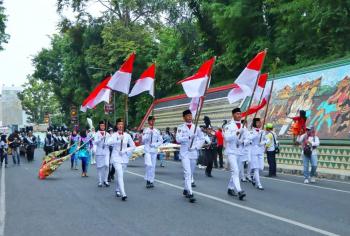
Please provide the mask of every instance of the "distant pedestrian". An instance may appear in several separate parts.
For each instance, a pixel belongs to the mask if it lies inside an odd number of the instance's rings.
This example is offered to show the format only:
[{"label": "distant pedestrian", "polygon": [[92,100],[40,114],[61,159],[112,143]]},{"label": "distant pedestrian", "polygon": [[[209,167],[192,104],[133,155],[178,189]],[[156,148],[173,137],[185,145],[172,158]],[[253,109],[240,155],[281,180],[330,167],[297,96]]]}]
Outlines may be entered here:
[{"label": "distant pedestrian", "polygon": [[[311,127],[311,126],[306,128],[306,133],[298,137],[297,142],[297,143],[301,144],[302,149],[301,153],[302,161],[303,159],[304,173],[304,183],[307,184],[310,182],[315,183],[315,179],[317,166],[318,162],[317,152],[317,148],[320,144],[320,141],[318,136],[316,136],[314,127]],[[309,163],[311,163],[311,173],[309,170]]]},{"label": "distant pedestrian", "polygon": [[33,135],[31,131],[29,131],[27,135],[26,137],[25,135],[24,141],[28,162],[32,162],[34,159],[34,154],[36,146],[37,146],[36,137],[34,136]]},{"label": "distant pedestrian", "polygon": [[0,159],[1,163],[0,168],[5,160],[5,168],[7,167],[8,163],[8,158],[7,154],[8,146],[6,138],[6,136],[4,133],[2,136],[1,134],[0,145]]},{"label": "distant pedestrian", "polygon": [[266,143],[266,147],[267,159],[269,166],[269,175],[268,173],[267,177],[276,177],[276,171],[277,167],[276,166],[276,153],[277,155],[279,149],[278,146],[279,144],[276,135],[273,131],[273,124],[271,123],[267,123],[266,126],[266,131],[265,135]]},{"label": "distant pedestrian", "polygon": [[16,131],[10,135],[8,139],[9,143],[9,147],[11,148],[13,161],[14,164],[20,165],[20,152],[19,148],[21,144],[21,139],[19,135],[19,133],[16,129]]}]

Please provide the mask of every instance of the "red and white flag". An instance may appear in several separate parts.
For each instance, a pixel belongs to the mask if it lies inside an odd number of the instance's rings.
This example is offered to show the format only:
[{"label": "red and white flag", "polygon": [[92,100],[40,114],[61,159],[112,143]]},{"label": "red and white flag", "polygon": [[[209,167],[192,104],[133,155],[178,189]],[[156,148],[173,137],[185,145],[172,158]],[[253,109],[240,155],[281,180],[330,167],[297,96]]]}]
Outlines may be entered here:
[{"label": "red and white flag", "polygon": [[260,74],[257,85],[256,90],[254,94],[254,100],[260,102],[260,99],[263,93],[268,78],[268,73],[263,73],[265,74]]},{"label": "red and white flag", "polygon": [[210,79],[212,68],[215,61],[215,57],[214,57],[202,64],[202,65],[197,72],[197,73],[189,77],[178,82],[178,84],[181,83],[185,92],[187,96],[192,98],[197,97],[203,97],[206,90],[206,87],[208,79]]},{"label": "red and white flag", "polygon": [[267,52],[266,53],[266,50],[263,51],[258,53],[248,64],[235,81],[235,88],[234,88],[230,91],[228,95],[228,99],[231,104],[247,97],[247,96],[251,96],[252,93],[255,86],[256,81],[259,75]]},{"label": "red and white flag", "polygon": [[131,97],[139,94],[145,91],[149,91],[149,94],[154,97],[154,90],[155,70],[155,64],[152,64],[151,66],[142,73],[140,77],[136,82],[129,95],[129,97]]},{"label": "red and white flag", "polygon": [[198,109],[201,102],[202,97],[201,99],[201,97],[193,97],[191,100],[189,107],[189,109],[191,112],[193,117],[195,117]]},{"label": "red and white flag", "polygon": [[259,104],[255,106],[251,106],[249,110],[242,113],[242,117],[246,117],[248,115],[253,114],[257,112],[263,108],[269,101],[270,93],[272,93],[272,81],[268,81],[266,84],[264,92],[262,96],[262,100],[261,100],[260,104]]},{"label": "red and white flag", "polygon": [[135,53],[132,53],[129,57],[122,65],[119,70],[114,73],[111,79],[108,84],[108,88],[109,87],[113,90],[121,92],[125,94],[129,94],[131,78],[133,68],[133,64],[135,59]]},{"label": "red and white flag", "polygon": [[111,76],[110,76],[105,79],[97,86],[96,87],[84,101],[80,108],[80,109],[82,112],[86,112],[87,109],[91,109],[98,105],[98,104],[102,102],[106,102],[108,103],[110,98],[111,90],[107,85],[110,80],[111,80]]}]

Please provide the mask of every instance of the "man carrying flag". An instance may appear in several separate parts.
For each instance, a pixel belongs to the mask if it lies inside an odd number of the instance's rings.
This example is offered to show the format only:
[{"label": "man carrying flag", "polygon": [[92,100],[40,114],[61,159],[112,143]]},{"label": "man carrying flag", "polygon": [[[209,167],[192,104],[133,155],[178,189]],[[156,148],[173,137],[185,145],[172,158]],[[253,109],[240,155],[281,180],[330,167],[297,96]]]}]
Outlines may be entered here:
[{"label": "man carrying flag", "polygon": [[198,150],[201,149],[204,143],[204,136],[200,128],[195,131],[195,127],[192,122],[192,114],[190,110],[185,110],[183,113],[183,118],[185,123],[177,127],[176,140],[180,145],[180,157],[182,164],[184,172],[184,189],[183,194],[188,198],[191,203],[195,202],[196,200],[193,195],[192,187],[195,187],[193,176],[197,161],[198,157]]},{"label": "man carrying flag", "polygon": [[212,68],[215,61],[215,56],[202,64],[197,73],[185,79],[180,81],[186,94],[189,98],[199,98],[197,108],[198,111],[196,115],[195,124],[192,123],[192,113],[190,109],[183,111],[183,118],[185,123],[177,127],[176,140],[180,145],[180,159],[181,159],[184,172],[184,189],[183,193],[189,200],[192,203],[196,201],[192,192],[192,187],[195,187],[193,176],[196,164],[196,160],[198,159],[198,150],[201,149],[205,141],[204,136],[201,130],[197,129],[199,117],[200,115],[204,100],[204,96],[209,85]]},{"label": "man carrying flag", "polygon": [[145,153],[144,157],[146,169],[145,177],[146,183],[146,188],[154,188],[155,170],[158,151],[158,147],[163,143],[163,139],[159,130],[154,128],[155,117],[154,116],[150,116],[149,115],[148,120],[149,127],[144,129],[144,131],[142,137],[142,141],[144,145],[144,149]]},{"label": "man carrying flag", "polygon": [[236,108],[232,110],[232,120],[224,127],[224,131],[225,149],[226,154],[228,157],[228,161],[230,165],[230,171],[231,175],[228,186],[228,195],[232,196],[236,196],[235,189],[238,193],[239,200],[243,200],[246,195],[244,191],[241,189],[239,177],[239,169],[238,167],[239,155],[242,151],[247,132],[246,128],[244,128],[241,122],[241,112],[240,108]]}]

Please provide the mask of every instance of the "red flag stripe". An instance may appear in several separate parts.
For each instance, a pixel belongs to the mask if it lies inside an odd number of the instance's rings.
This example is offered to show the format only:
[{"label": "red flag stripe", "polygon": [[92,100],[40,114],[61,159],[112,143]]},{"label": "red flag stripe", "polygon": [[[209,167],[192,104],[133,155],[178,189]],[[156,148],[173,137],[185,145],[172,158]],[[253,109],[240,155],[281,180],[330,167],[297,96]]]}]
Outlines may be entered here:
[{"label": "red flag stripe", "polygon": [[108,76],[107,78],[103,80],[100,84],[95,87],[95,88],[84,101],[82,105],[82,106],[86,106],[89,102],[95,98],[101,90],[105,88],[110,88],[107,85],[108,83],[111,78],[111,76]]},{"label": "red flag stripe", "polygon": [[258,86],[262,88],[264,88],[266,84],[268,77],[268,73],[263,73],[265,74],[261,74],[258,81]]},{"label": "red flag stripe", "polygon": [[128,73],[132,73],[134,60],[135,60],[135,53],[132,53],[129,57],[122,65],[119,70],[119,71]]},{"label": "red flag stripe", "polygon": [[266,55],[266,51],[265,50],[263,51],[258,53],[253,60],[250,61],[246,68],[253,70],[260,71],[262,67],[264,60],[264,59]]},{"label": "red flag stripe", "polygon": [[142,80],[140,79],[150,78],[155,79],[155,65],[154,63],[142,73],[139,79]]},{"label": "red flag stripe", "polygon": [[210,76],[212,69],[212,67],[215,61],[215,57],[212,58],[204,62],[197,72],[197,73],[193,75],[178,82],[176,83],[179,84],[188,81],[192,80],[199,79],[203,78],[207,76]]}]

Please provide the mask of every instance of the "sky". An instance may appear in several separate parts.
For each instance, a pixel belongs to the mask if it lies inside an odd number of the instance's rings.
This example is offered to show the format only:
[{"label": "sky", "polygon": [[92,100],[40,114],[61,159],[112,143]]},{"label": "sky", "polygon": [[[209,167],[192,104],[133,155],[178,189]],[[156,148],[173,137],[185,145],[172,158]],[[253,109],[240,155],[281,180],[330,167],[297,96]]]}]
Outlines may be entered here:
[{"label": "sky", "polygon": [[[4,0],[4,5],[8,18],[6,32],[11,35],[8,44],[3,45],[6,50],[0,51],[0,86],[22,86],[26,81],[27,75],[33,73],[34,69],[32,65],[32,59],[42,48],[46,48],[50,46],[50,40],[49,36],[57,32],[57,25],[60,18],[56,11],[56,0]],[[95,5],[92,11],[95,15],[102,10],[101,6],[97,6]],[[67,12],[66,15],[73,16],[71,13]]]}]

